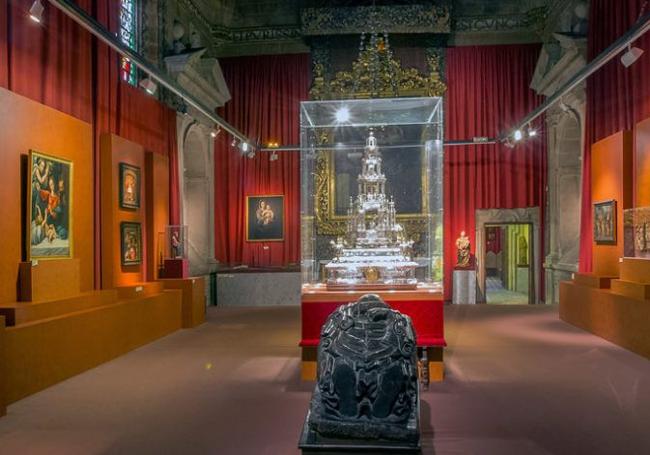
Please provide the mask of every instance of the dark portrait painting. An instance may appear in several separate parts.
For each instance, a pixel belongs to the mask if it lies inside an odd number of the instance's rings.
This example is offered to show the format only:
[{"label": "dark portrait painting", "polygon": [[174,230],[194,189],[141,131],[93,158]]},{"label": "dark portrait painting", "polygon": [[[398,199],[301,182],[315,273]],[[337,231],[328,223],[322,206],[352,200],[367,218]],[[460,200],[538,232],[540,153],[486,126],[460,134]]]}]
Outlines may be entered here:
[{"label": "dark portrait painting", "polygon": [[617,242],[617,224],[616,201],[614,200],[594,203],[593,228],[593,236],[596,244],[604,244],[615,245]]},{"label": "dark portrait painting", "polygon": [[119,166],[120,202],[120,207],[130,209],[136,209],[140,207],[140,189],[141,185],[140,172],[140,168],[124,163],[120,163]]},{"label": "dark portrait painting", "polygon": [[38,259],[68,258],[72,257],[72,162],[67,160],[53,157],[34,151],[30,151],[28,160],[27,223],[26,248],[27,260]]},{"label": "dark portrait painting", "polygon": [[141,224],[132,222],[121,222],[121,264],[124,266],[137,265],[142,262],[142,243]]},{"label": "dark portrait painting", "polygon": [[246,225],[247,230],[246,241],[282,241],[284,238],[284,196],[272,195],[264,195],[262,196],[247,196]]}]

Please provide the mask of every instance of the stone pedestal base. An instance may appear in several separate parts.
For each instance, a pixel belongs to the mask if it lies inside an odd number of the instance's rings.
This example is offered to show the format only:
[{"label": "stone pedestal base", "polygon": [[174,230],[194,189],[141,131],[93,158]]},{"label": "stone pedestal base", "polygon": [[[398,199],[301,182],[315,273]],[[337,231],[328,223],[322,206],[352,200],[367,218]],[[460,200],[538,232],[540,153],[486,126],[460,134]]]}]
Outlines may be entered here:
[{"label": "stone pedestal base", "polygon": [[452,304],[476,304],[476,284],[477,282],[475,270],[454,270],[453,275],[453,297]]},{"label": "stone pedestal base", "polygon": [[189,277],[189,261],[186,259],[164,259],[164,278],[172,278],[183,279]]}]

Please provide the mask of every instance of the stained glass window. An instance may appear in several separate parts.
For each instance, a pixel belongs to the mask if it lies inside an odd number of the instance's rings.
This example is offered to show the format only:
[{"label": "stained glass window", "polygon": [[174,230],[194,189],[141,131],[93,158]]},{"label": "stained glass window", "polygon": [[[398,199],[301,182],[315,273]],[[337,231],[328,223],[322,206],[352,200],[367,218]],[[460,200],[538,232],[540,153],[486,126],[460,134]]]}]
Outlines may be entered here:
[{"label": "stained glass window", "polygon": [[[119,32],[121,42],[133,50],[138,50],[137,34],[138,22],[136,0],[120,0],[120,28]],[[137,68],[128,58],[122,57],[120,60],[120,73],[122,79],[132,85],[137,85]]]}]

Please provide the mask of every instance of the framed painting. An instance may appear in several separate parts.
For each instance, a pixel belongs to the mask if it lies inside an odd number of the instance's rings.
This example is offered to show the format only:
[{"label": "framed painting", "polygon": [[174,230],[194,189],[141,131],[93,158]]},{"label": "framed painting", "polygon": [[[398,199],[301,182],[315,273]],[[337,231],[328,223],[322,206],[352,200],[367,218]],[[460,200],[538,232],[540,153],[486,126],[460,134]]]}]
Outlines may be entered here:
[{"label": "framed painting", "polygon": [[130,209],[136,209],[140,207],[141,181],[141,177],[140,168],[124,163],[119,163],[119,186],[120,184],[119,204],[121,208]]},{"label": "framed painting", "polygon": [[594,240],[596,244],[609,245],[616,245],[617,241],[617,207],[616,200],[603,201],[605,202],[594,203],[593,234]]},{"label": "framed painting", "polygon": [[133,222],[122,222],[120,226],[121,228],[121,265],[126,266],[137,265],[142,263],[142,243],[141,224]]},{"label": "framed painting", "polygon": [[43,259],[71,258],[73,254],[72,249],[73,244],[72,201],[73,162],[44,154],[30,149],[28,159],[28,168],[27,209],[26,260]]},{"label": "framed painting", "polygon": [[261,195],[259,196],[247,196],[246,201],[247,208],[246,213],[246,240],[250,242],[279,241],[284,241],[284,196],[280,195]]}]

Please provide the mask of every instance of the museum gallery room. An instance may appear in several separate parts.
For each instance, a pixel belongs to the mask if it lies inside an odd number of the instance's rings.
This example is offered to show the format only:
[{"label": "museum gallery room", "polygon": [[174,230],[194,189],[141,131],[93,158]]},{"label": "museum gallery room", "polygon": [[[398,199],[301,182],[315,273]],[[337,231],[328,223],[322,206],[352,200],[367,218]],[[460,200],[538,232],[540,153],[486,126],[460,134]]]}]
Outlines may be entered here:
[{"label": "museum gallery room", "polygon": [[479,454],[650,454],[650,4],[649,0],[0,0],[0,410],[0,454]]}]

